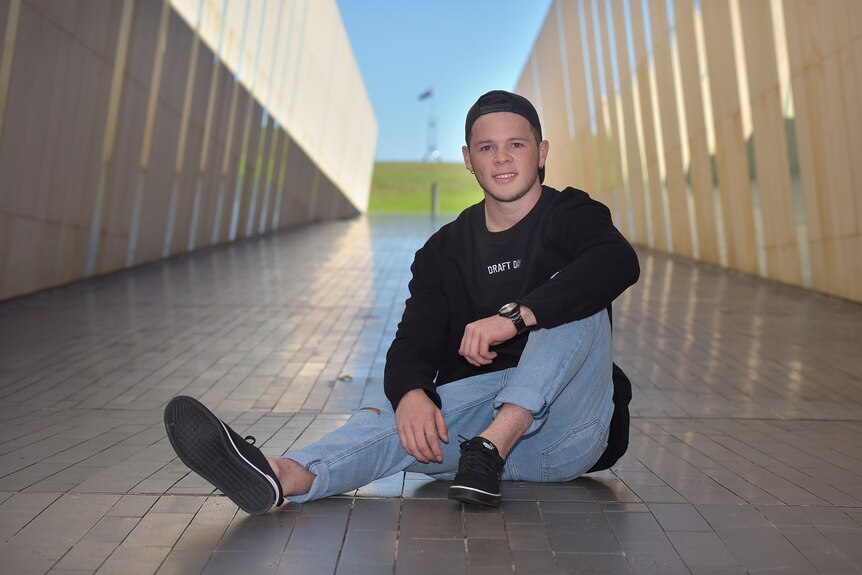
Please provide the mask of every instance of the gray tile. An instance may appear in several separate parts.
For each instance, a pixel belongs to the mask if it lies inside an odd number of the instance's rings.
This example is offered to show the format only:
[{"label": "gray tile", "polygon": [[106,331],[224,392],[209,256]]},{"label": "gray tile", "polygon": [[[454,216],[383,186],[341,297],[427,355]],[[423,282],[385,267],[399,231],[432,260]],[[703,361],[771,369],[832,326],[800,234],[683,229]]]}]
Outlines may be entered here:
[{"label": "gray tile", "polygon": [[155,573],[158,569],[170,551],[170,547],[134,546],[121,545],[96,572],[99,575],[119,575],[133,573]]},{"label": "gray tile", "polygon": [[541,523],[542,521],[538,503],[534,502],[512,501],[504,499],[501,507],[503,511],[504,517],[507,524],[516,523]]},{"label": "gray tile", "polygon": [[561,575],[566,572],[557,564],[556,557],[550,550],[534,550],[512,549],[511,554],[515,571],[519,575]]},{"label": "gray tile", "polygon": [[576,574],[587,573],[592,574],[623,575],[632,573],[629,565],[622,554],[614,553],[589,552],[579,553],[557,552],[556,556],[557,562],[564,573]]},{"label": "gray tile", "polygon": [[771,524],[756,507],[739,505],[712,505],[708,504],[695,506],[698,511],[714,529],[726,527],[767,527]]},{"label": "gray tile", "polygon": [[157,496],[145,495],[125,495],[108,511],[107,515],[111,516],[134,517],[142,517],[149,511],[159,498]]},{"label": "gray tile", "polygon": [[659,575],[684,574],[689,573],[689,569],[680,557],[671,543],[666,539],[662,541],[650,542],[629,542],[623,544],[624,554],[632,573],[636,575]]},{"label": "gray tile", "polygon": [[[811,526],[789,526],[781,530],[781,534],[799,551],[818,573],[857,573],[862,571],[862,566],[855,565],[837,546],[815,528]],[[862,530],[857,534],[862,536]]]},{"label": "gray tile", "polygon": [[674,532],[668,533],[668,537],[687,566],[692,567],[708,567],[731,568],[741,565],[718,535],[712,532]]},{"label": "gray tile", "polygon": [[231,575],[239,573],[273,574],[277,572],[281,557],[281,552],[273,549],[254,551],[215,551],[201,573],[208,575]]},{"label": "gray tile", "polygon": [[311,573],[334,573],[336,568],[338,556],[327,550],[301,549],[293,549],[282,554],[277,570],[278,575],[303,575]]},{"label": "gray tile", "polygon": [[173,551],[206,552],[210,552],[218,547],[220,542],[226,531],[227,525],[209,524],[197,524],[193,523],[188,525],[173,546]]},{"label": "gray tile", "polygon": [[341,549],[338,565],[338,572],[350,573],[375,569],[378,573],[385,572],[391,572],[394,566],[397,536],[397,530],[362,529],[348,531]]},{"label": "gray tile", "polygon": [[56,565],[52,572],[58,569],[65,570],[80,570],[94,572],[99,569],[108,558],[119,546],[119,542],[96,541],[90,540],[79,542],[64,555]]},{"label": "gray tile", "polygon": [[466,542],[468,559],[468,569],[470,574],[497,574],[514,572],[513,560],[511,556],[505,539],[492,538],[488,539],[476,537],[468,537]]},{"label": "gray tile", "polygon": [[[241,552],[257,550],[267,552],[272,550],[283,551],[294,532],[294,527],[300,522],[295,513],[271,513],[266,515],[250,517],[241,512],[236,515],[219,543],[217,550],[228,552]],[[298,531],[299,541],[305,538],[311,538],[312,534],[329,535],[326,531],[317,529],[312,532],[312,528],[321,524],[327,525],[333,522],[337,525],[339,520],[315,517],[311,517],[306,520],[311,522],[307,533]],[[320,545],[326,544],[331,547],[330,539],[326,539]]]},{"label": "gray tile", "polygon": [[0,540],[6,541],[46,509],[60,497],[60,493],[29,494],[15,494],[5,500],[0,506]]},{"label": "gray tile", "polygon": [[169,513],[192,514],[196,514],[207,498],[200,496],[161,496],[151,509],[151,513]]},{"label": "gray tile", "polygon": [[347,522],[347,517],[323,516],[316,516],[304,517],[300,516],[296,521],[293,531],[287,544],[287,550],[297,549],[328,550],[337,553],[341,547],[345,537]]},{"label": "gray tile", "polygon": [[862,538],[862,531],[858,530],[825,530],[821,533],[828,541],[832,545],[844,556],[851,560],[857,568],[862,568],[862,547],[859,543]]},{"label": "gray tile", "polygon": [[433,538],[438,539],[463,539],[464,533],[462,514],[462,506],[448,500],[442,504],[432,500],[425,500],[405,499],[402,506],[401,525],[401,532],[400,537],[411,539]]},{"label": "gray tile", "polygon": [[723,527],[716,530],[718,534],[731,552],[747,570],[752,571],[771,569],[793,570],[802,573],[815,573],[814,568],[800,552],[784,537],[773,527]]},{"label": "gray tile", "polygon": [[700,514],[695,507],[687,503],[650,503],[648,506],[650,511],[655,517],[665,531],[710,531],[713,530]]},{"label": "gray tile", "polygon": [[465,507],[464,521],[466,537],[495,538],[505,539],[506,533],[503,515],[499,508],[489,509],[472,509]]},{"label": "gray tile", "polygon": [[89,531],[98,523],[101,518],[119,498],[119,496],[107,495],[64,495],[56,501],[10,539],[0,550],[0,557],[9,553],[16,557],[20,556],[15,549],[26,549],[37,550],[36,556],[40,560],[58,560]]},{"label": "gray tile", "polygon": [[158,575],[185,575],[193,573],[201,573],[204,569],[212,554],[210,551],[187,551],[174,548],[167,556],[156,573]]},{"label": "gray tile", "polygon": [[600,513],[547,513],[543,516],[554,551],[562,552],[601,553],[620,553],[620,546],[604,515]]},{"label": "gray tile", "polygon": [[551,543],[547,532],[543,524],[517,523],[507,523],[506,529],[509,546],[511,550],[526,551],[550,551],[551,547]]},{"label": "gray tile", "polygon": [[463,539],[423,539],[407,538],[402,534],[399,539],[396,562],[397,567],[396,573],[423,575],[439,575],[439,573],[449,573],[456,574],[467,573],[467,557]]},{"label": "gray tile", "polygon": [[371,529],[388,530],[397,529],[401,508],[401,499],[365,499],[357,498],[350,513],[348,530]]},{"label": "gray tile", "polygon": [[33,545],[13,545],[7,544],[0,546],[0,562],[6,572],[24,575],[46,573],[68,549],[61,546]]},{"label": "gray tile", "polygon": [[[228,499],[224,497],[209,497],[202,505],[192,520],[192,524],[199,525],[229,525],[238,512],[238,508]],[[282,509],[277,513],[287,513],[288,511]]]},{"label": "gray tile", "polygon": [[627,544],[635,543],[648,544],[661,544],[667,541],[664,531],[655,518],[650,513],[606,513],[605,517],[610,525],[617,539],[625,548]]},{"label": "gray tile", "polygon": [[123,547],[165,547],[169,549],[175,544],[190,523],[193,516],[189,514],[169,514],[149,513],[141,519],[123,542]]}]

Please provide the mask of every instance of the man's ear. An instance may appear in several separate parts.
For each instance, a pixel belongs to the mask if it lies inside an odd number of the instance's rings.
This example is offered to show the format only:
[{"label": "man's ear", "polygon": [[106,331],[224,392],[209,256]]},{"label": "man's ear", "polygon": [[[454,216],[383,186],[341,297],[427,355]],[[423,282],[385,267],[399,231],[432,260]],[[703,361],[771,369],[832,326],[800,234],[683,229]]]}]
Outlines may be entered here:
[{"label": "man's ear", "polygon": [[470,160],[469,149],[466,145],[462,147],[462,153],[466,169],[472,173],[473,173],[472,165]]},{"label": "man's ear", "polygon": [[547,157],[549,150],[549,142],[546,140],[544,140],[539,143],[539,168],[544,167]]}]

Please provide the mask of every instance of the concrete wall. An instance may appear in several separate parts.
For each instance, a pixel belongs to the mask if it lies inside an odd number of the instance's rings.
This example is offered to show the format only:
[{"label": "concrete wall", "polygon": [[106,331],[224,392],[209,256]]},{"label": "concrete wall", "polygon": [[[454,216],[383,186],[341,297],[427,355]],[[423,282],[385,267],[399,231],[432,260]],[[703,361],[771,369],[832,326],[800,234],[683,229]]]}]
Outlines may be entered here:
[{"label": "concrete wall", "polygon": [[552,186],[580,186],[611,207],[618,226],[637,244],[862,302],[862,36],[862,2],[848,0],[554,0],[516,90],[535,101],[552,147],[545,180]]},{"label": "concrete wall", "polygon": [[0,0],[0,297],[4,299],[214,245],[251,237],[306,222],[353,216],[366,208],[378,128],[334,0],[292,0],[262,2],[255,0]]}]

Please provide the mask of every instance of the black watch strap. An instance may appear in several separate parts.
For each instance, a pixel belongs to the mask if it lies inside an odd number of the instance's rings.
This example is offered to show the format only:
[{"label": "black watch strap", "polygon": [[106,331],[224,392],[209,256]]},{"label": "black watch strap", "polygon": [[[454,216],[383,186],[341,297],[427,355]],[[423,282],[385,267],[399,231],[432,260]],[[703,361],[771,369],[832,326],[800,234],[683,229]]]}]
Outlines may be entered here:
[{"label": "black watch strap", "polygon": [[498,314],[511,320],[515,327],[518,334],[522,334],[528,329],[521,314],[520,305],[516,302],[512,302],[501,307]]}]

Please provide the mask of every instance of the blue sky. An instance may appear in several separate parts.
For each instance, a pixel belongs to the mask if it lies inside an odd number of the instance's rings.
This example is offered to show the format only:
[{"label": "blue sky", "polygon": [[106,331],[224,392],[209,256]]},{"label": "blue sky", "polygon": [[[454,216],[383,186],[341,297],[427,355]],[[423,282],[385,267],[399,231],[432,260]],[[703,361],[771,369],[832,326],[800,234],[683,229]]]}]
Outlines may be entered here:
[{"label": "blue sky", "polygon": [[[378,161],[421,161],[428,148],[428,118],[432,105],[437,119],[437,144],[443,162],[461,162],[465,113],[480,94],[493,89],[514,89],[552,0],[336,0],[375,113],[379,129],[376,157]],[[422,101],[417,98],[427,88],[433,88],[433,97]]]}]

